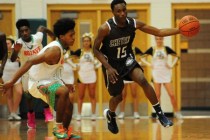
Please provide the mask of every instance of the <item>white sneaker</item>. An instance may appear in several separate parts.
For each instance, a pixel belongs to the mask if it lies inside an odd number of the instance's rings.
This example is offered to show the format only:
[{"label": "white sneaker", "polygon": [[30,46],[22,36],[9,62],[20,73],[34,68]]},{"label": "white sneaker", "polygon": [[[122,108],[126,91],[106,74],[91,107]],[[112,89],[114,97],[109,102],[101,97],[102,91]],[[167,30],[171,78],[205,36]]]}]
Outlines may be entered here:
[{"label": "white sneaker", "polygon": [[15,121],[16,120],[21,120],[21,117],[19,116],[15,113],[11,113],[11,114]]},{"label": "white sneaker", "polygon": [[140,116],[138,112],[134,112],[134,118],[136,119],[140,119]]},{"label": "white sneaker", "polygon": [[94,114],[91,115],[91,120],[94,121],[96,120],[96,115]]},{"label": "white sneaker", "polygon": [[182,119],[183,117],[181,113],[179,112],[175,112],[174,115],[177,119]]},{"label": "white sneaker", "polygon": [[124,119],[124,112],[122,112],[118,115],[118,119]]},{"label": "white sneaker", "polygon": [[76,118],[77,121],[80,121],[81,119],[81,115],[78,114]]},{"label": "white sneaker", "polygon": [[11,113],[8,117],[9,122],[10,121],[13,120],[13,117]]}]

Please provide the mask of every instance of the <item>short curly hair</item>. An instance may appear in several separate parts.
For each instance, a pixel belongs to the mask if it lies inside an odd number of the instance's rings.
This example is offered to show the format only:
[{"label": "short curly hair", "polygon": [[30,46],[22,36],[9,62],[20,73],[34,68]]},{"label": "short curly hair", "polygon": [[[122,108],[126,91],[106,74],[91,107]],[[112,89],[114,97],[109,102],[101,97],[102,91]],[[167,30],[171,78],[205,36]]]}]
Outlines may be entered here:
[{"label": "short curly hair", "polygon": [[53,27],[54,29],[53,31],[56,37],[61,38],[58,36],[62,35],[65,35],[68,31],[73,30],[75,26],[75,21],[73,19],[67,18],[62,18],[58,20],[57,21],[54,25]]},{"label": "short curly hair", "polygon": [[26,26],[30,28],[30,24],[28,20],[26,19],[19,19],[16,23],[16,28],[19,30],[21,27]]},{"label": "short curly hair", "polygon": [[125,0],[113,0],[111,3],[111,8],[113,12],[114,8],[114,7],[116,4],[123,3],[126,5],[126,4]]}]

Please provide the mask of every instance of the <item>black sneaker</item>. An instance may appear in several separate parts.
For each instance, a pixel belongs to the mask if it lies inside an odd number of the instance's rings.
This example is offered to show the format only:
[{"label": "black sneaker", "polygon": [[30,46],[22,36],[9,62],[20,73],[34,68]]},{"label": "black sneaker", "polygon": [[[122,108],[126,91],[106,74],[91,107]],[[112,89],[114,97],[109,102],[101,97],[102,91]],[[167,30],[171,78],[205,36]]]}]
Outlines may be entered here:
[{"label": "black sneaker", "polygon": [[165,127],[169,127],[173,125],[173,122],[167,118],[164,114],[162,114],[158,116],[158,118],[161,124]]},{"label": "black sneaker", "polygon": [[115,119],[116,115],[116,114],[111,116],[110,114],[110,110],[109,109],[105,109],[104,112],[104,117],[106,118],[108,126],[108,128],[113,134],[117,134],[119,132],[118,127],[116,121],[116,117]]}]

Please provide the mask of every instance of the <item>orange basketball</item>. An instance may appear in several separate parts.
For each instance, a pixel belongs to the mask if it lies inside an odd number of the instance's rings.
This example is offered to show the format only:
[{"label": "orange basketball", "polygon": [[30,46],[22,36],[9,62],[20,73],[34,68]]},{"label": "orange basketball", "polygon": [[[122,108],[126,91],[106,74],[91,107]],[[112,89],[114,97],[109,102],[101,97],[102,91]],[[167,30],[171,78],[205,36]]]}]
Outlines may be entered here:
[{"label": "orange basketball", "polygon": [[188,16],[183,16],[185,17],[181,18],[179,25],[179,29],[182,35],[183,35],[187,37],[191,37],[195,35],[199,32],[200,29],[200,25],[199,20],[195,17],[191,15],[186,15]]}]

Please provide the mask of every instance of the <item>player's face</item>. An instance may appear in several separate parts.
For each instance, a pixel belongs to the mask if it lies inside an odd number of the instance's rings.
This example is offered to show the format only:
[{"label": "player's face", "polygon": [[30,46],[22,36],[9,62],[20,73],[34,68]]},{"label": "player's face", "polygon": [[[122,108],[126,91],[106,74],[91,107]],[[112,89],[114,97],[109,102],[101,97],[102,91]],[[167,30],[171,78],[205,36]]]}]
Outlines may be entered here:
[{"label": "player's face", "polygon": [[163,46],[163,42],[164,38],[162,37],[157,37],[156,35],[155,39],[157,46]]},{"label": "player's face", "polygon": [[65,49],[68,49],[70,45],[71,47],[74,43],[75,39],[75,31],[73,30],[68,31],[65,35],[61,35],[60,38],[62,42],[64,45]]},{"label": "player's face", "polygon": [[116,4],[114,7],[113,11],[112,11],[114,16],[117,21],[118,22],[122,23],[126,22],[127,12],[126,5],[123,3],[118,3],[120,4]]},{"label": "player's face", "polygon": [[20,37],[24,40],[23,41],[29,42],[31,40],[30,33],[30,28],[26,26],[22,26],[21,28],[20,26],[19,33]]},{"label": "player's face", "polygon": [[82,41],[83,41],[83,47],[86,48],[90,48],[91,44],[91,39],[88,37],[84,37]]}]

